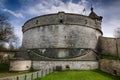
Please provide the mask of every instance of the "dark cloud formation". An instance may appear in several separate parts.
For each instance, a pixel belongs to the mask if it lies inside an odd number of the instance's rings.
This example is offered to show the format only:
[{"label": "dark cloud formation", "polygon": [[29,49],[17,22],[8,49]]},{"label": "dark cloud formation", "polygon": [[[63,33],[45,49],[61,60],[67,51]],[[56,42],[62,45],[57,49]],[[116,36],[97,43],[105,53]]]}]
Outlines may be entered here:
[{"label": "dark cloud formation", "polygon": [[4,4],[7,9],[14,10],[19,10],[21,7],[20,0],[4,0],[3,4]]},{"label": "dark cloud formation", "polygon": [[[100,16],[103,16],[102,28],[104,35],[104,36],[113,37],[114,31],[115,28],[120,27],[119,25],[120,21],[120,4],[120,0],[1,0],[0,3],[0,8],[1,12],[0,13],[3,13],[9,15],[11,18],[11,22],[15,27],[15,31],[17,35],[21,38],[21,42],[22,40],[22,34],[21,27],[24,23],[24,22],[33,17],[46,14],[55,13],[60,12],[58,11],[63,11],[69,13],[75,13],[84,15],[88,15],[90,13],[90,9],[91,5],[91,3],[93,7],[95,12]],[[84,7],[86,11],[83,14]]]}]

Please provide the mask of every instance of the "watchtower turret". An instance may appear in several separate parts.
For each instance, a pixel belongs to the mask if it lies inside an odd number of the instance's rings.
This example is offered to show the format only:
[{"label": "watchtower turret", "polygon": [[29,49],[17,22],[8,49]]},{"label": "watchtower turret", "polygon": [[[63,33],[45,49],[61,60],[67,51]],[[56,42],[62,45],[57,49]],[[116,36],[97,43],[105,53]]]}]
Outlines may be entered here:
[{"label": "watchtower turret", "polygon": [[90,18],[97,20],[102,21],[103,16],[102,18],[102,16],[98,16],[93,10],[93,7],[91,5],[91,13],[89,15]]}]

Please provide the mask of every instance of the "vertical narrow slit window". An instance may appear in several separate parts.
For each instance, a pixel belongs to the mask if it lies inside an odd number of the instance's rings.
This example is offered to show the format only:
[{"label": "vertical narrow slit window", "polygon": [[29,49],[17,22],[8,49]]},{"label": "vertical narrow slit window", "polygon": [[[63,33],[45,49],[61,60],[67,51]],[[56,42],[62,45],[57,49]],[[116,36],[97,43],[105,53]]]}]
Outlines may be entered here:
[{"label": "vertical narrow slit window", "polygon": [[38,24],[38,20],[36,20],[36,24]]}]

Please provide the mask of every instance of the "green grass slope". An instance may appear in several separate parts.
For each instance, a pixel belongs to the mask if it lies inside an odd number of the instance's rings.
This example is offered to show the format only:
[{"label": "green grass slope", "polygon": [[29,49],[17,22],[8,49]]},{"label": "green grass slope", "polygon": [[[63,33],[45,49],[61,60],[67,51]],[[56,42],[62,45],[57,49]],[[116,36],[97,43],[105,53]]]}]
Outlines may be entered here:
[{"label": "green grass slope", "polygon": [[107,73],[97,70],[82,70],[80,71],[69,71],[55,72],[52,73],[47,75],[44,77],[36,79],[34,80],[120,80],[120,77],[113,76]]}]

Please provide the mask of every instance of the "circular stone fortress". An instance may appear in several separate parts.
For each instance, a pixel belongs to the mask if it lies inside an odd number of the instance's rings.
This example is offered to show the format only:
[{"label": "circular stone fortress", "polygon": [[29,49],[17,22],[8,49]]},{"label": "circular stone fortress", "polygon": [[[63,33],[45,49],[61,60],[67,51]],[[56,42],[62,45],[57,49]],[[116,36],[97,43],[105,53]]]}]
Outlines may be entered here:
[{"label": "circular stone fortress", "polygon": [[57,13],[59,14],[52,14],[36,17],[26,22],[23,27],[23,47],[27,49],[33,50],[37,50],[39,55],[41,55],[50,58],[62,59],[67,58],[72,58],[86,54],[86,51],[88,51],[88,49],[92,49],[95,50],[97,45],[98,38],[102,35],[101,26],[101,21],[97,20],[93,20],[89,17],[77,14],[72,14],[61,12]]},{"label": "circular stone fortress", "polygon": [[[22,49],[24,49],[25,50],[17,53],[16,53],[13,59],[11,59],[11,62],[10,67],[11,65],[10,71],[21,71],[30,70],[31,68],[35,70],[39,70],[43,68],[52,67],[61,68],[62,70],[66,70],[66,68],[68,68],[72,70],[75,69],[97,69],[98,67],[97,55],[98,45],[98,40],[101,35],[102,37],[101,24],[102,18],[101,16],[97,16],[95,12],[94,14],[93,8],[91,8],[91,12],[88,16],[77,14],[67,13],[61,12],[54,14],[50,14],[36,17],[31,19],[26,22],[25,23],[22,28],[23,34],[23,40]],[[22,68],[21,66],[22,64]]]}]

